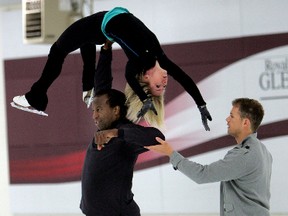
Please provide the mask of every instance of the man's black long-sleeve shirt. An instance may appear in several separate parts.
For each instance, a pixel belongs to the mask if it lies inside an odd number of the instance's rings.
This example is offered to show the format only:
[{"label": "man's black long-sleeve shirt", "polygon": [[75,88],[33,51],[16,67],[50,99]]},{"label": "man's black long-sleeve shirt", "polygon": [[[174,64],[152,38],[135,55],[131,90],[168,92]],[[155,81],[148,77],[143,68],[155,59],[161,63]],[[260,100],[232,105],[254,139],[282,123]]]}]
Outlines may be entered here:
[{"label": "man's black long-sleeve shirt", "polygon": [[115,123],[114,128],[118,129],[118,138],[112,138],[102,150],[97,150],[94,139],[88,148],[84,164],[82,176],[82,193],[81,208],[84,214],[93,215],[102,214],[112,216],[121,215],[121,208],[125,205],[133,200],[132,185],[133,172],[136,161],[139,154],[145,152],[146,150],[143,146],[156,144],[158,142],[155,139],[156,136],[160,137],[164,139],[164,136],[158,129],[150,127],[145,127],[132,123],[126,119]]}]

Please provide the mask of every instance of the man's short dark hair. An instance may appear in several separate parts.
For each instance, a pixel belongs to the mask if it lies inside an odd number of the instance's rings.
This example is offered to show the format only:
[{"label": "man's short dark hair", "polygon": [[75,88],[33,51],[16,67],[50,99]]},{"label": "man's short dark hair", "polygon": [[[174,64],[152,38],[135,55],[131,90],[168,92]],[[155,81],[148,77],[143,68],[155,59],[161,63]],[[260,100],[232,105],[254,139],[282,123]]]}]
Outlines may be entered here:
[{"label": "man's short dark hair", "polygon": [[126,118],[127,113],[126,98],[125,94],[122,92],[118,90],[114,89],[101,89],[103,90],[99,90],[96,94],[95,97],[98,97],[103,95],[107,95],[108,99],[108,101],[107,101],[110,107],[113,108],[117,106],[121,107],[120,108],[120,118]]},{"label": "man's short dark hair", "polygon": [[250,120],[251,124],[251,128],[253,132],[256,132],[262,121],[264,114],[264,110],[262,106],[257,100],[248,98],[238,98],[232,101],[232,103],[233,106],[239,107],[240,115],[241,118],[247,118]]}]

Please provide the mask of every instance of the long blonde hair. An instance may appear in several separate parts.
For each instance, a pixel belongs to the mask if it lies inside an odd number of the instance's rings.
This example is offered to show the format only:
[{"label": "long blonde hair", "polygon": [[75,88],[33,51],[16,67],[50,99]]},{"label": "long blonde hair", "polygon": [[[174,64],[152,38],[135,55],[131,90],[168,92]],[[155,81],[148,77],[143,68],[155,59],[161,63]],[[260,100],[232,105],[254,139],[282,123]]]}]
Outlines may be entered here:
[{"label": "long blonde hair", "polygon": [[[151,97],[155,108],[157,112],[157,116],[153,111],[150,110],[143,116],[144,120],[151,126],[156,127],[160,129],[164,129],[165,125],[164,124],[164,98],[163,94],[160,96],[154,96],[150,94],[148,85],[146,83],[140,82],[139,82],[145,93],[150,97]],[[138,96],[133,90],[127,82],[125,89],[125,94],[127,99],[126,104],[128,107],[127,118],[133,122],[138,124],[139,120],[137,117],[137,113],[142,109],[143,103],[139,98]]]}]

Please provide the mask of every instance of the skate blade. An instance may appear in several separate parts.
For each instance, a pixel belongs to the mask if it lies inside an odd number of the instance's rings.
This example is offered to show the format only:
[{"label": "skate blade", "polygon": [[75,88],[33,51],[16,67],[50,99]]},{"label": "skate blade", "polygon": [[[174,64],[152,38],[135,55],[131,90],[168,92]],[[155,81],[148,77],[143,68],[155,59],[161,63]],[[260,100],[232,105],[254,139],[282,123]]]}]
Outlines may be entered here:
[{"label": "skate blade", "polygon": [[87,109],[90,108],[91,105],[93,101],[94,97],[94,89],[93,87],[89,98],[88,99],[87,105]]},{"label": "skate blade", "polygon": [[48,116],[48,114],[42,111],[39,111],[35,109],[27,108],[29,107],[24,107],[20,106],[13,102],[9,103],[11,104],[11,106],[17,109],[28,112],[39,115],[44,116]]}]

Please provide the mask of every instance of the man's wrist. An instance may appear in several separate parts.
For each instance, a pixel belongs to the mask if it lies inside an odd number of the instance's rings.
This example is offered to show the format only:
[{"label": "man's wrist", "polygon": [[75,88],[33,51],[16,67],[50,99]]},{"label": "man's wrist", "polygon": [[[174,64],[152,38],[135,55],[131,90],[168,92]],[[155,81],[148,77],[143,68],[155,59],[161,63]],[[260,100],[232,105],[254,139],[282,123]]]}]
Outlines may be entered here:
[{"label": "man's wrist", "polygon": [[105,50],[108,50],[112,48],[112,46],[113,42],[107,41],[106,41],[104,45],[101,47]]},{"label": "man's wrist", "polygon": [[173,155],[174,150],[170,150],[168,151],[167,152],[167,156],[171,157],[172,153]]},{"label": "man's wrist", "polygon": [[102,48],[102,49],[106,51],[106,50],[110,50],[111,49],[111,45],[110,47],[108,46],[103,45]]}]

